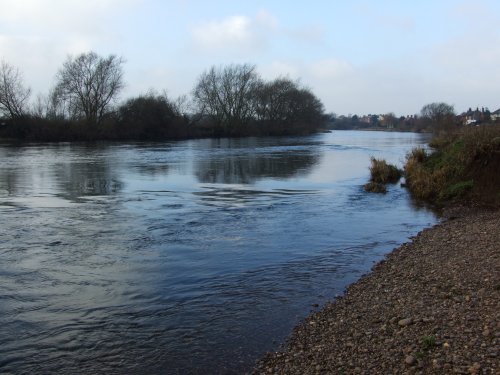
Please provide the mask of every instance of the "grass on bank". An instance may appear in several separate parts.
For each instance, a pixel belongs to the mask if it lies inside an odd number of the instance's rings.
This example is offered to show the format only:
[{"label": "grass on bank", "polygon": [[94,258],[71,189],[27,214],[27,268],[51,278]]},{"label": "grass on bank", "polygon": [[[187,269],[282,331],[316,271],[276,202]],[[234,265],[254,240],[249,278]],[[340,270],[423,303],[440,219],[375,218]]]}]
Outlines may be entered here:
[{"label": "grass on bank", "polygon": [[393,165],[389,164],[384,160],[377,159],[373,157],[371,158],[370,175],[371,175],[370,180],[365,186],[364,184],[364,189],[369,192],[380,193],[386,193],[387,191],[386,184],[391,183],[397,183],[402,176],[402,171]]},{"label": "grass on bank", "polygon": [[500,125],[484,125],[479,127],[465,128],[457,132],[436,137],[429,143],[433,150],[429,152],[421,148],[416,148],[408,154],[404,169],[407,185],[413,196],[417,199],[439,205],[443,205],[451,202],[476,203],[496,207],[500,206]]}]

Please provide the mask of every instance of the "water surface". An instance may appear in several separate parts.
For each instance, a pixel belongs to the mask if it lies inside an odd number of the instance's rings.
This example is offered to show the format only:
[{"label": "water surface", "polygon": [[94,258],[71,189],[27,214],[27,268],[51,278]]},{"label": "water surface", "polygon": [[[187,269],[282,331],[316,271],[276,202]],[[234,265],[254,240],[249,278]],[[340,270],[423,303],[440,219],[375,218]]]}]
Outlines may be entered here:
[{"label": "water surface", "polygon": [[305,137],[198,140],[178,142],[115,144],[42,144],[20,145],[0,144],[0,373],[237,373],[247,371],[265,351],[277,349],[298,322],[312,310],[314,304],[323,304],[368,270],[389,251],[437,219],[431,212],[413,205],[406,191],[398,185],[391,186],[387,195],[366,194],[361,187],[368,179],[369,158],[373,155],[400,165],[408,150],[427,141],[418,134],[341,131]]}]

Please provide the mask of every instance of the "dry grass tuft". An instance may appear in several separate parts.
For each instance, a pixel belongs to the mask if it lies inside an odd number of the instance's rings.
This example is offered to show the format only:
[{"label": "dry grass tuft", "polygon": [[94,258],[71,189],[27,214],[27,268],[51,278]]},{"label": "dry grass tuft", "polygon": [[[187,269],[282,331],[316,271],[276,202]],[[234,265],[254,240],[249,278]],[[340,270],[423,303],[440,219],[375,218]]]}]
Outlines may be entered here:
[{"label": "dry grass tuft", "polygon": [[393,183],[397,183],[402,176],[402,172],[398,168],[393,165],[389,164],[384,160],[380,160],[373,157],[372,156],[370,169],[371,177],[370,181],[376,183],[382,184]]},{"label": "dry grass tuft", "polygon": [[368,183],[364,185],[364,187],[365,191],[374,193],[378,193],[385,194],[387,191],[385,184],[383,184],[371,181],[371,182]]}]

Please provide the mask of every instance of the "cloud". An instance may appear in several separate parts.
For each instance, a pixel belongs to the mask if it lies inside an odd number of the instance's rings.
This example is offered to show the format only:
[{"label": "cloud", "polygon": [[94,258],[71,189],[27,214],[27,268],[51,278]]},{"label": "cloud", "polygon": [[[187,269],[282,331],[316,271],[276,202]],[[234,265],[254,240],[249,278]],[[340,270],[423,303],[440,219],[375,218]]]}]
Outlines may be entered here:
[{"label": "cloud", "polygon": [[401,32],[408,33],[414,31],[416,27],[416,23],[414,19],[410,17],[406,16],[398,16],[382,15],[384,16],[379,16],[375,18],[377,28],[378,27],[383,27],[392,31],[397,32]]},{"label": "cloud", "polygon": [[[276,61],[259,67],[259,71],[265,79],[273,79],[279,76],[288,76],[293,79],[299,79],[301,83],[310,88],[323,102],[327,111],[331,111],[341,114],[359,114],[397,112],[398,115],[415,114],[424,104],[437,100],[446,100],[453,97],[444,90],[440,90],[438,85],[422,71],[411,71],[409,67],[411,62],[404,60],[396,60],[360,65],[355,65],[345,60],[333,57],[322,59],[307,62],[297,60],[291,61]],[[437,98],[426,96],[430,93],[434,94]]]},{"label": "cloud", "polygon": [[414,31],[417,25],[415,19],[412,15],[407,13],[407,11],[399,12],[393,7],[389,7],[381,6],[374,2],[364,2],[361,4],[356,4],[353,8],[360,18],[359,21],[370,25],[375,30],[383,29],[390,32],[401,32],[406,33]]},{"label": "cloud", "polygon": [[316,25],[307,25],[309,26],[304,26],[292,28],[287,28],[282,32],[285,36],[294,41],[307,44],[314,43],[319,43],[324,40],[325,32],[324,28],[320,26]]},{"label": "cloud", "polygon": [[500,64],[500,30],[498,26],[500,22],[500,16],[490,1],[472,1],[468,0],[462,2],[455,7],[450,9],[449,14],[452,20],[462,25],[461,32],[446,40],[433,46],[429,51],[430,61],[446,79],[448,84],[468,92],[479,91],[490,92],[494,96],[500,85],[500,72],[498,68]]},{"label": "cloud", "polygon": [[[472,35],[453,39],[435,46],[432,51],[432,55],[438,66],[445,70],[459,71],[463,73],[484,75],[486,70],[490,74],[494,74],[498,72],[498,66],[500,66],[500,36],[490,36],[486,38],[479,39]],[[481,65],[481,69],[476,68]]]},{"label": "cloud", "polygon": [[498,15],[495,16],[495,11],[488,6],[487,2],[478,0],[468,0],[460,3],[456,6],[451,9],[451,14],[456,17],[461,21],[482,24],[486,21],[491,21],[497,18],[498,20]]},{"label": "cloud", "polygon": [[280,61],[276,60],[268,64],[264,64],[258,67],[260,73],[264,79],[268,80],[272,80],[279,77],[288,77],[292,79],[299,79],[302,70],[299,64],[291,62],[284,61]]},{"label": "cloud", "polygon": [[256,18],[256,20],[257,24],[263,26],[265,29],[270,30],[276,30],[279,26],[279,22],[277,18],[267,11],[265,10],[261,10],[257,13]]},{"label": "cloud", "polygon": [[224,52],[245,54],[249,56],[257,52],[262,53],[268,51],[271,45],[275,46],[289,42],[293,44],[299,43],[308,45],[322,41],[325,33],[322,27],[315,25],[310,25],[295,27],[286,27],[280,24],[279,19],[267,11],[261,10],[253,16],[241,15],[233,15],[220,20],[214,20],[202,23],[192,27],[191,32],[192,40],[196,49],[200,50],[204,53],[210,52],[217,53]]},{"label": "cloud", "polygon": [[137,0],[127,0],[123,1],[115,0],[91,0],[81,1],[47,0],[43,1],[37,0],[0,0],[0,4],[2,8],[8,10],[0,12],[0,21],[8,28],[12,28],[24,34],[28,33],[59,32],[64,33],[71,30],[71,33],[99,33],[102,29],[102,21],[111,17],[117,10],[122,9],[138,2]]},{"label": "cloud", "polygon": [[500,35],[489,34],[485,35],[470,34],[461,36],[435,46],[430,53],[430,60],[439,75],[439,88],[447,88],[449,96],[454,98],[455,107],[459,112],[469,107],[484,106],[496,111],[500,106],[498,95],[498,89],[500,85],[500,72],[498,68],[500,64]]},{"label": "cloud", "polygon": [[[0,56],[24,72],[26,81],[32,86],[35,92],[43,92],[47,91],[57,70],[69,54],[74,55],[91,50],[99,51],[100,47],[109,48],[110,43],[115,36],[111,26],[114,19],[132,6],[138,4],[141,0],[95,0],[77,1],[55,0],[0,0],[0,24],[3,28],[0,32]],[[108,53],[107,48],[104,53]]]},{"label": "cloud", "polygon": [[251,20],[245,16],[232,16],[221,21],[214,21],[203,24],[196,27],[192,30],[192,35],[195,41],[200,47],[208,49],[231,48],[252,45],[255,43],[256,36],[251,29]]},{"label": "cloud", "polygon": [[319,79],[331,79],[340,78],[349,75],[354,72],[354,67],[346,61],[332,58],[317,61],[312,63],[309,68],[311,75]]},{"label": "cloud", "polygon": [[254,17],[250,17],[243,15],[234,15],[221,20],[205,22],[192,28],[191,35],[195,46],[205,52],[208,51],[219,52],[224,50],[236,52],[242,52],[259,51],[264,50],[267,45],[268,35],[278,28],[278,21],[270,13],[263,11],[259,11]]}]

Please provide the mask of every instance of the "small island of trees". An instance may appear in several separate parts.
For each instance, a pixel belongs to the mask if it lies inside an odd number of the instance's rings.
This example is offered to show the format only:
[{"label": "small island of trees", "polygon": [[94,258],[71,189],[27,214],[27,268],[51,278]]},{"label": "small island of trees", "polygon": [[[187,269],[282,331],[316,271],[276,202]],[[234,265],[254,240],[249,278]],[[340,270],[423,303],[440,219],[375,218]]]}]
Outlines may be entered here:
[{"label": "small island of trees", "polygon": [[310,89],[286,77],[280,77],[271,81],[265,81],[258,74],[254,65],[240,64],[212,67],[200,75],[190,97],[185,96],[172,100],[166,94],[152,91],[118,103],[118,96],[124,87],[123,59],[114,55],[102,57],[93,52],[87,52],[74,57],[68,57],[56,75],[54,85],[47,95],[37,97],[34,103],[30,103],[31,91],[25,84],[20,70],[4,61],[0,64],[0,137],[27,140],[60,141],[87,140],[153,140],[210,137],[273,135],[301,135],[316,132],[325,121],[323,105]]}]

